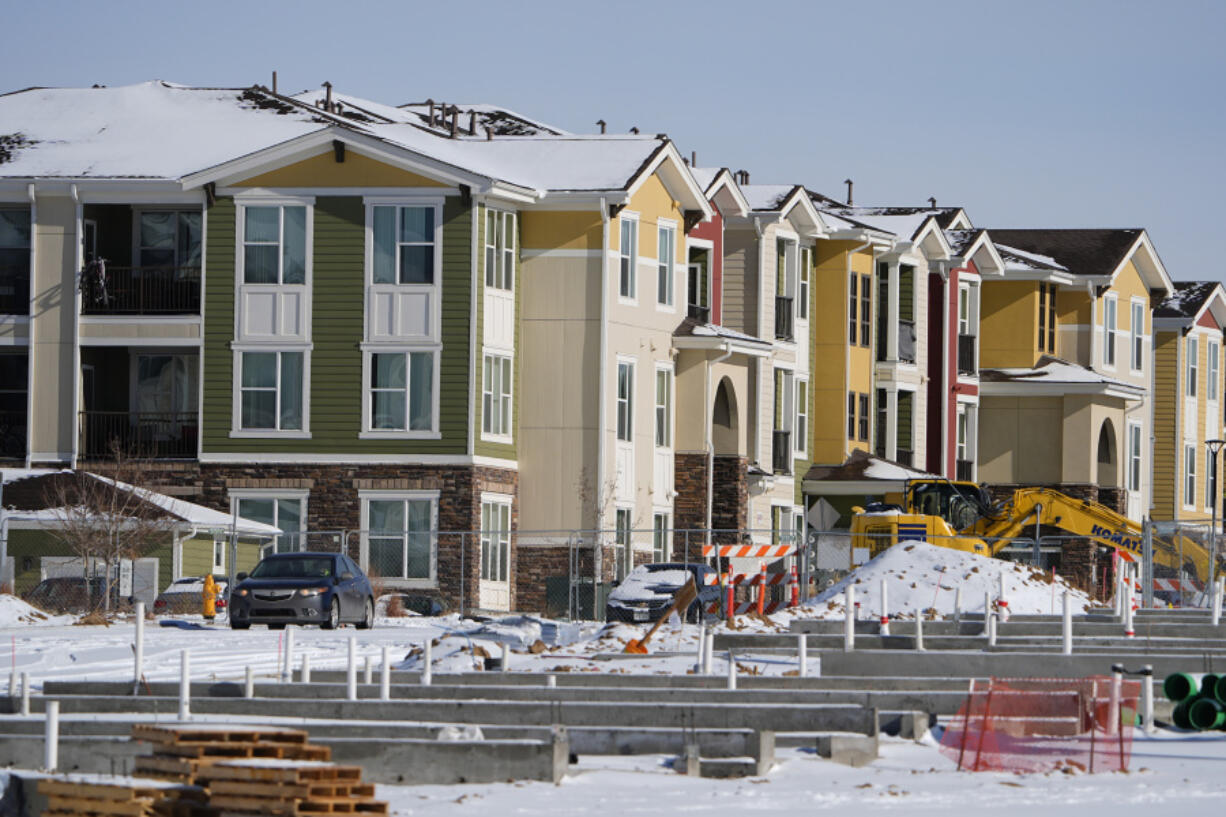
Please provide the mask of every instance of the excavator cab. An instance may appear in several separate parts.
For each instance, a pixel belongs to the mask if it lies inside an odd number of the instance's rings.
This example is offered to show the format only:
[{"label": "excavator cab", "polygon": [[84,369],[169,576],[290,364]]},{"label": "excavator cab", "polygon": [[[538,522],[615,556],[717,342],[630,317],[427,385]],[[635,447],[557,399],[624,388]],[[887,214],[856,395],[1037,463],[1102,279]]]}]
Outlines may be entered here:
[{"label": "excavator cab", "polygon": [[971,528],[988,513],[989,504],[985,493],[976,483],[951,481],[943,479],[918,479],[908,481],[903,489],[904,506],[873,505],[866,508],[856,508],[851,527],[851,568],[855,567],[874,557],[900,541],[917,540],[989,556],[988,546],[977,536],[959,534]]},{"label": "excavator cab", "polygon": [[966,530],[987,514],[990,505],[982,488],[975,483],[944,480],[911,480],[905,485],[906,509],[908,513],[942,518],[954,531]]}]

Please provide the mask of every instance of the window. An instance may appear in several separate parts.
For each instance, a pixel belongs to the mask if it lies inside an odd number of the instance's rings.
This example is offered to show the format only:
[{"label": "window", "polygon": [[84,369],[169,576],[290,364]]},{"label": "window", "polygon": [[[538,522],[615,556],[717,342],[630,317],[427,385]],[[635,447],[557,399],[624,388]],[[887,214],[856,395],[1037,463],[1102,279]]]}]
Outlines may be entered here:
[{"label": "window", "polygon": [[806,380],[798,379],[795,382],[796,395],[795,400],[795,406],[796,415],[794,431],[794,450],[799,454],[804,454],[807,450],[807,440],[808,426],[807,419],[808,385]]},{"label": "window", "polygon": [[959,406],[957,416],[956,439],[956,460],[965,461],[969,460],[968,415],[964,407]]},{"label": "window", "polygon": [[485,287],[508,291],[514,290],[514,272],[516,225],[516,214],[487,208],[485,230]]},{"label": "window", "polygon": [[623,214],[620,220],[620,259],[619,295],[624,298],[632,299],[636,298],[636,273],[638,249],[638,221]]},{"label": "window", "polygon": [[710,314],[706,311],[709,305],[708,292],[708,260],[711,254],[706,250],[695,250],[691,249],[687,275],[687,305],[689,309],[689,316],[709,323]]},{"label": "window", "polygon": [[959,335],[970,335],[970,320],[969,287],[964,286],[959,288],[958,329]]},{"label": "window", "polygon": [[1057,323],[1056,300],[1056,284],[1047,284],[1047,297],[1048,301],[1047,312],[1047,338],[1048,346],[1047,351],[1052,354],[1056,354],[1056,329]]},{"label": "window", "polygon": [[214,538],[213,543],[212,573],[217,574],[225,573],[225,552],[227,544],[226,539]]},{"label": "window", "polygon": [[849,392],[847,402],[847,436],[850,441],[856,439],[856,405],[857,407],[856,394],[853,392]]},{"label": "window", "polygon": [[857,299],[858,282],[859,278],[858,274],[852,273],[849,278],[849,343],[853,345],[857,343],[858,336],[857,325],[858,316]]},{"label": "window", "polygon": [[511,502],[505,499],[489,500],[483,499],[481,506],[481,571],[480,578],[485,581],[507,582],[509,577],[510,536],[511,524]]},{"label": "window", "polygon": [[887,454],[886,445],[889,414],[888,405],[888,390],[877,388],[874,393],[876,408],[875,414],[874,435],[875,444],[874,453],[879,457],[885,458]]},{"label": "window", "polygon": [[484,356],[483,379],[482,422],[482,432],[487,435],[509,437],[512,433],[512,380],[511,357],[488,354]]},{"label": "window", "polygon": [[[145,268],[162,268],[179,269],[185,267],[199,267],[201,263],[201,237],[202,215],[200,211],[142,211],[138,219],[138,266]],[[277,209],[273,208],[247,208],[249,213],[254,209]]]},{"label": "window", "polygon": [[658,512],[653,514],[653,539],[652,562],[669,562],[669,535],[670,531],[669,514],[665,512]]},{"label": "window", "polygon": [[373,206],[373,284],[433,284],[435,271],[435,240],[437,209],[434,205],[412,206]]},{"label": "window", "polygon": [[674,299],[674,279],[673,268],[676,250],[676,227],[661,225],[658,229],[658,252],[657,302],[661,305],[672,306]]},{"label": "window", "polygon": [[1141,425],[1131,422],[1128,426],[1128,491],[1139,492],[1141,488],[1142,445]]},{"label": "window", "polygon": [[245,206],[243,216],[243,281],[247,284],[294,284],[305,284],[307,243],[306,236],[307,207],[303,206]]},{"label": "window", "polygon": [[862,274],[860,290],[860,345],[867,348],[871,345],[871,276]]},{"label": "window", "polygon": [[633,557],[631,541],[632,509],[626,508],[617,508],[615,512],[615,529],[614,533],[615,555],[614,553],[616,578],[619,582],[633,569]]},{"label": "window", "polygon": [[1187,507],[1193,507],[1197,495],[1196,488],[1196,447],[1193,445],[1185,445],[1185,480],[1183,504]]},{"label": "window", "polygon": [[27,208],[19,210],[0,210],[0,313],[15,314],[28,314],[30,307],[29,289],[30,267],[30,247],[31,233],[30,212]]},{"label": "window", "polygon": [[1215,403],[1218,399],[1220,384],[1219,380],[1220,358],[1220,345],[1215,342],[1209,342],[1207,346],[1207,358],[1206,397],[1210,401]]},{"label": "window", "polygon": [[1050,305],[1049,304],[1049,291],[1054,292],[1054,286],[1040,281],[1038,285],[1039,299],[1038,328],[1038,346],[1040,352],[1054,352],[1054,338],[1049,338],[1049,331],[1048,326]]},{"label": "window", "polygon": [[435,427],[433,398],[434,384],[434,351],[419,352],[384,352],[371,354],[369,366],[369,429],[375,431],[433,431]]},{"label": "window", "polygon": [[1189,397],[1196,397],[1198,386],[1197,382],[1198,374],[1198,338],[1189,336],[1186,341],[1186,395]]},{"label": "window", "polygon": [[619,362],[617,369],[617,409],[616,413],[617,429],[617,439],[623,441],[631,441],[633,432],[633,418],[634,364],[630,362]]},{"label": "window", "polygon": [[655,446],[665,448],[671,447],[671,431],[672,371],[665,369],[656,369],[655,396]]},{"label": "window", "polygon": [[1131,340],[1130,344],[1131,358],[1130,363],[1132,372],[1140,372],[1143,368],[1144,309],[1143,303],[1133,301],[1131,305],[1130,330]]},{"label": "window", "polygon": [[812,252],[810,248],[805,247],[800,250],[796,314],[798,320],[808,320],[809,285]]},{"label": "window", "polygon": [[305,495],[289,497],[265,495],[232,495],[232,511],[242,518],[280,528],[284,533],[274,538],[273,543],[264,550],[264,554],[271,553],[298,552],[305,549],[303,534],[305,530]]},{"label": "window", "polygon": [[138,414],[150,415],[146,419],[153,422],[171,425],[187,421],[195,424],[198,411],[198,383],[199,359],[197,355],[139,354],[134,357],[135,373],[131,405]]},{"label": "window", "polygon": [[240,402],[240,430],[303,430],[304,424],[304,352],[241,352]]},{"label": "window", "polygon": [[1114,367],[1116,362],[1117,303],[1116,297],[1112,295],[1105,298],[1104,303],[1104,339],[1103,362],[1105,366]]},{"label": "window", "polygon": [[859,440],[866,443],[869,439],[869,395],[865,394],[858,394],[859,411],[858,426]]},{"label": "window", "polygon": [[364,520],[367,531],[366,542],[366,570],[372,577],[433,582],[435,577],[437,540],[436,535],[437,494],[363,497],[365,506]]}]

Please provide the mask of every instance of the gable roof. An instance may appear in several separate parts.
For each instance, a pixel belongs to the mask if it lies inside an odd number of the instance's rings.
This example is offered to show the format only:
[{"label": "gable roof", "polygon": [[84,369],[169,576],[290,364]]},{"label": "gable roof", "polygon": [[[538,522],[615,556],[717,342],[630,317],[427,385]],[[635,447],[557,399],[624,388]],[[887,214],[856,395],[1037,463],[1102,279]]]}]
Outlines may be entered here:
[{"label": "gable roof", "polygon": [[984,396],[1016,396],[1085,394],[1105,396],[1131,401],[1141,400],[1146,392],[1144,387],[1106,376],[1079,364],[1071,363],[1049,355],[1043,355],[1033,367],[1001,368],[980,368],[980,394]]},{"label": "gable roof", "polygon": [[[736,215],[743,217],[752,209],[741,188],[729,168],[708,168],[690,167],[690,172],[697,183],[703,190],[705,197],[710,201],[715,202],[717,198],[730,198],[732,206],[736,211]],[[721,210],[727,215],[727,210],[721,205]]]},{"label": "gable roof", "polygon": [[1173,281],[1174,293],[1162,301],[1154,310],[1153,317],[1156,328],[1182,328],[1194,326],[1206,312],[1210,312],[1219,326],[1226,326],[1226,289],[1219,281]]},{"label": "gable roof", "polygon": [[820,213],[814,205],[803,185],[766,185],[748,184],[739,187],[752,211],[766,213],[778,213],[780,218],[789,218],[791,214],[798,206],[817,233],[826,233],[826,225]]},{"label": "gable roof", "polygon": [[914,241],[920,238],[931,218],[941,231],[948,229],[962,216],[965,221],[965,213],[961,207],[938,208],[926,207],[876,207],[848,206],[820,194],[810,193],[811,197],[819,198],[824,202],[817,205],[824,211],[828,211],[866,225],[871,228],[890,232],[905,241]]}]

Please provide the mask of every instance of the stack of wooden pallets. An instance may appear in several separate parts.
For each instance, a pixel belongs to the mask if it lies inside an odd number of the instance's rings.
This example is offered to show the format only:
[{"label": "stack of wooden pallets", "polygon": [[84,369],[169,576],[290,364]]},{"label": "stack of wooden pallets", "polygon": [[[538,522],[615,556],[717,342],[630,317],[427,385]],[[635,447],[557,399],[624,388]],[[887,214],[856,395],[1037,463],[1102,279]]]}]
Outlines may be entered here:
[{"label": "stack of wooden pallets", "polygon": [[246,758],[254,758],[326,761],[330,760],[330,748],[308,744],[308,734],[303,730],[272,727],[242,727],[234,726],[137,724],[133,726],[132,739],[150,742],[153,747],[153,755],[137,758],[135,768],[137,774],[191,784],[197,784],[200,770],[219,761]]},{"label": "stack of wooden pallets", "polygon": [[205,810],[204,802],[206,794],[200,787],[147,779],[85,775],[69,775],[64,777],[42,779],[38,783],[38,792],[48,798],[48,804],[43,817],[189,817]]}]

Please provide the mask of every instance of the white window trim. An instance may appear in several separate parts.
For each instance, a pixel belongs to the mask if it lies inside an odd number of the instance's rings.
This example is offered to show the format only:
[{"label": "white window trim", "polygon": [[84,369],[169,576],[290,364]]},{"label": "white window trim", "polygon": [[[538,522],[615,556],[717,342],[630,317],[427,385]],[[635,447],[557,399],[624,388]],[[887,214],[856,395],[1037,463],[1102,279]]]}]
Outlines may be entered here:
[{"label": "white window trim", "polygon": [[[484,210],[483,239],[481,248],[482,282],[487,291],[514,294],[518,276],[515,267],[517,252],[518,212],[487,205]],[[511,253],[510,287],[493,286],[488,283],[489,273],[487,254],[490,249],[494,250],[496,261],[504,260],[507,252]],[[506,217],[510,216],[510,246],[505,243],[500,249],[496,243],[490,243],[489,223],[491,214],[503,222],[503,235],[506,236]]]},{"label": "white window trim", "polygon": [[[794,437],[793,444],[793,459],[806,459],[808,455],[807,440],[810,425],[812,421],[807,406],[808,401],[812,399],[812,395],[809,390],[809,378],[794,376],[793,381],[794,394],[793,399],[793,407],[794,411],[793,428]],[[802,415],[805,419],[805,431],[803,435],[798,433],[800,424],[799,419]],[[805,386],[805,401],[801,400],[799,395],[801,384]]]},{"label": "white window trim", "polygon": [[653,560],[658,556],[655,550],[656,518],[662,516],[664,520],[663,537],[664,552],[661,561],[670,562],[673,549],[673,533],[672,512],[670,508],[664,507],[653,507],[652,512],[652,539],[651,543]]},{"label": "white window trim", "polygon": [[[234,337],[244,343],[270,343],[274,344],[300,342],[309,343],[311,338],[313,307],[313,268],[314,214],[315,196],[270,196],[259,194],[235,195],[235,218]],[[273,207],[305,206],[305,271],[303,284],[245,284],[245,257],[244,250],[245,228],[245,208],[250,207]],[[290,287],[300,289],[303,293],[301,310],[304,326],[302,334],[298,336],[247,337],[243,332],[244,318],[243,293],[244,289],[269,292],[282,291]],[[202,225],[202,231],[207,230],[207,212]],[[202,248],[202,264],[206,262],[206,250]],[[202,235],[202,244],[207,244],[207,236]]]},{"label": "white window trim", "polygon": [[[673,313],[677,311],[677,299],[676,295],[677,283],[677,252],[679,245],[678,238],[680,230],[676,221],[664,218],[657,218],[657,257],[654,267],[657,277],[657,282],[655,302],[656,310],[660,312]],[[660,253],[660,240],[661,232],[671,232],[672,236],[673,251],[672,256],[668,259],[669,279],[669,285],[667,291],[669,300],[666,304],[659,301],[659,283],[658,278],[661,264]]]},{"label": "white window trim", "polygon": [[[487,584],[509,586],[512,580],[511,564],[512,560],[513,526],[513,497],[507,494],[483,491],[480,495],[480,506],[488,504],[506,507],[508,512],[507,517],[508,526],[506,531],[507,543],[507,553],[506,578],[501,580],[480,578],[480,570],[484,565],[484,554],[479,554],[480,561],[478,575],[478,581]],[[478,537],[480,541],[490,531],[482,530]],[[481,546],[485,543],[478,541]]]},{"label": "white window trim", "polygon": [[[440,374],[441,346],[362,344],[362,418],[359,439],[441,439],[440,416]],[[409,353],[433,353],[434,358],[432,368],[432,399],[431,404],[432,428],[428,430],[403,430],[375,429],[371,427],[371,386],[372,354],[407,354]]]},{"label": "white window trim", "polygon": [[[1185,510],[1195,511],[1198,499],[1196,462],[1197,454],[1197,446],[1193,444],[1185,444],[1184,447],[1182,475],[1183,479],[1183,490],[1182,505]],[[1191,468],[1189,468],[1189,454],[1191,454]],[[1189,479],[1191,479],[1191,489],[1189,492]]]},{"label": "white window trim", "polygon": [[[396,344],[417,341],[441,343],[441,305],[443,296],[442,275],[442,261],[444,242],[443,222],[444,200],[436,195],[426,196],[364,196],[365,216],[364,233],[365,237],[363,337],[367,342]],[[434,283],[430,284],[373,283],[374,226],[373,213],[376,206],[434,207],[435,212],[433,274]],[[431,331],[428,339],[418,336],[375,341],[371,317],[373,294],[377,292],[432,292],[430,317]]]},{"label": "white window trim", "polygon": [[[227,492],[231,514],[238,516],[239,500],[295,500],[301,502],[301,514],[299,527],[298,531],[286,531],[282,528],[283,534],[305,534],[309,527],[307,518],[309,499],[309,489],[247,488],[242,489],[232,489]],[[280,519],[278,514],[277,525],[280,526]]]},{"label": "white window trim", "polygon": [[430,500],[432,504],[431,523],[432,542],[430,564],[430,574],[428,578],[380,577],[388,586],[419,588],[438,588],[438,527],[440,491],[364,490],[359,490],[360,508],[360,524],[361,528],[359,557],[362,570],[369,574],[369,505],[372,500]]},{"label": "white window trim", "polygon": [[[1135,493],[1139,492],[1144,479],[1144,462],[1142,428],[1140,422],[1128,421],[1126,425],[1126,476],[1125,483],[1127,491]],[[1132,449],[1134,430],[1137,436],[1138,443],[1135,458],[1138,463],[1138,477],[1136,486],[1132,486],[1132,467],[1134,458]]]},{"label": "white window trim", "polygon": [[1199,358],[1200,348],[1200,339],[1197,334],[1189,334],[1185,339],[1184,372],[1184,382],[1183,397],[1197,398],[1200,393],[1200,386],[1198,382],[1200,374]]},{"label": "white window trim", "polygon": [[[515,380],[515,357],[513,352],[490,346],[486,346],[482,353],[480,371],[476,374],[480,379],[479,389],[481,397],[481,407],[480,438],[485,441],[503,444],[512,444],[514,440]],[[486,418],[484,407],[484,378],[486,359],[491,357],[505,359],[510,362],[510,380],[508,394],[508,411],[506,417],[506,422],[509,432],[505,434],[484,431]]]},{"label": "white window trim", "polygon": [[[1112,293],[1104,296],[1103,316],[1102,363],[1103,368],[1110,371],[1116,371],[1118,364],[1118,346],[1116,337],[1119,333],[1118,296]],[[1114,313],[1113,327],[1108,328],[1108,317],[1109,313]],[[1110,350],[1113,359],[1108,360],[1108,350]]]},{"label": "white window trim", "polygon": [[[1130,320],[1129,347],[1129,362],[1130,372],[1134,374],[1141,374],[1145,371],[1144,358],[1144,351],[1148,337],[1145,332],[1144,320],[1145,316],[1145,302],[1141,299],[1134,297],[1129,300]],[[1138,306],[1141,310],[1141,321],[1140,326],[1134,326]],[[1134,360],[1138,339],[1142,348],[1138,360]]]},{"label": "white window trim", "polygon": [[[676,386],[674,365],[657,363],[654,368],[653,380],[652,423],[652,436],[655,449],[659,451],[671,451],[675,449],[675,416]],[[668,373],[668,403],[666,407],[667,444],[661,445],[656,441],[656,413],[659,408],[658,375],[662,372]]]},{"label": "white window trim", "polygon": [[[807,324],[809,320],[809,301],[812,295],[814,282],[813,261],[815,254],[815,246],[807,244],[798,246],[797,252],[796,289],[794,313],[796,322]],[[804,333],[797,332],[798,337]]]},{"label": "white window trim", "polygon": [[[232,424],[229,436],[233,438],[268,438],[311,439],[310,411],[311,399],[311,346],[299,344],[237,344],[232,344]],[[302,429],[245,429],[241,427],[242,397],[242,354],[247,353],[278,353],[278,394],[280,387],[280,353],[299,352],[303,354],[303,396]]]},{"label": "white window trim", "polygon": [[[1221,387],[1222,345],[1211,337],[1206,337],[1206,366],[1205,397],[1207,405],[1214,408],[1208,409],[1215,418],[1222,419],[1216,413]],[[1216,352],[1216,372],[1213,363],[1214,352]]]},{"label": "white window trim", "polygon": [[[656,259],[641,259],[638,255],[642,240],[639,213],[625,210],[618,214],[619,221],[618,225],[617,278],[617,298],[619,303],[636,307],[638,303],[638,289],[639,267],[644,261],[650,264],[654,264]],[[634,222],[634,242],[633,253],[628,255],[622,245],[622,224],[628,222]],[[621,263],[624,258],[630,259],[630,295],[622,295],[621,284]]]},{"label": "white window trim", "polygon": [[[612,391],[615,402],[613,416],[613,427],[616,443],[625,446],[632,446],[637,426],[637,421],[635,415],[635,405],[638,391],[637,382],[637,361],[633,358],[618,355],[616,359],[616,364],[614,368],[614,387]],[[621,400],[619,392],[620,370],[623,365],[628,365],[630,369],[630,385],[627,410],[629,439],[621,438],[618,420],[618,405]]]}]

